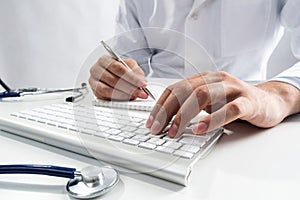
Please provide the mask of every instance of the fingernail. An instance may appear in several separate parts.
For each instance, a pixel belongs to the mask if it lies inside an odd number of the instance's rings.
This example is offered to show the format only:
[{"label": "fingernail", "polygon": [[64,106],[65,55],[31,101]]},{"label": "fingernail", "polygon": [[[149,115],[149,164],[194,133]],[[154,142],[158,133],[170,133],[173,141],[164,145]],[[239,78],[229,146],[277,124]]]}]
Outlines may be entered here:
[{"label": "fingernail", "polygon": [[153,117],[151,114],[150,116],[147,120],[146,123],[146,127],[149,128],[150,128],[153,122]]},{"label": "fingernail", "polygon": [[161,129],[161,123],[159,121],[155,120],[151,127],[150,131],[152,132],[150,133],[157,134],[158,134]]},{"label": "fingernail", "polygon": [[142,90],[141,89],[138,93],[138,97],[139,97],[143,99],[147,99],[148,97],[148,95]]},{"label": "fingernail", "polygon": [[178,129],[177,125],[175,124],[173,124],[170,129],[169,128],[168,135],[172,138],[173,138],[177,135]]},{"label": "fingernail", "polygon": [[202,133],[206,131],[208,126],[207,125],[207,124],[203,122],[200,122],[192,127],[192,131],[197,134],[198,133]]}]

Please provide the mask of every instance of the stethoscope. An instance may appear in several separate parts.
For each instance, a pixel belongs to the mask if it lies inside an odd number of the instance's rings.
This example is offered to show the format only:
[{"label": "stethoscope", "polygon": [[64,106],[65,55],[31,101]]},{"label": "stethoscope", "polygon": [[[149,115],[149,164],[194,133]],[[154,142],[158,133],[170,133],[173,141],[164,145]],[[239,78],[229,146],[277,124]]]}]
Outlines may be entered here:
[{"label": "stethoscope", "polygon": [[61,167],[57,166],[43,165],[0,165],[0,174],[33,174],[53,176],[65,178],[70,178],[66,186],[66,190],[70,196],[79,199],[88,199],[97,197],[103,195],[109,191],[118,183],[119,179],[119,175],[116,170],[109,166],[97,167],[99,166],[89,166],[79,171],[74,168]]},{"label": "stethoscope", "polygon": [[75,88],[57,89],[37,88],[30,88],[14,89],[14,90],[9,87],[0,79],[0,85],[7,91],[1,92],[0,93],[0,100],[7,98],[15,98],[32,95],[48,94],[53,93],[69,92],[70,91],[77,93],[79,93],[77,95],[68,97],[66,99],[67,102],[74,102],[84,96],[84,93],[87,92],[87,85],[86,83],[82,83],[80,87]]}]

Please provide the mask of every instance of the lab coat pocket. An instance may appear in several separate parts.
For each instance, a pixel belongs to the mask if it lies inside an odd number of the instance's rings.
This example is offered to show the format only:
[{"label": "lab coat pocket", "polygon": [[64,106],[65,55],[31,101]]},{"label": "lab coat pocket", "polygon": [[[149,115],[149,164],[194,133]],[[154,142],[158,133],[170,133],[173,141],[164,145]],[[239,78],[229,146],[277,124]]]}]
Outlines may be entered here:
[{"label": "lab coat pocket", "polygon": [[271,11],[271,4],[273,0],[222,0],[221,13],[221,53],[222,57],[235,56],[239,54],[258,49],[260,49],[263,45],[269,22]]}]

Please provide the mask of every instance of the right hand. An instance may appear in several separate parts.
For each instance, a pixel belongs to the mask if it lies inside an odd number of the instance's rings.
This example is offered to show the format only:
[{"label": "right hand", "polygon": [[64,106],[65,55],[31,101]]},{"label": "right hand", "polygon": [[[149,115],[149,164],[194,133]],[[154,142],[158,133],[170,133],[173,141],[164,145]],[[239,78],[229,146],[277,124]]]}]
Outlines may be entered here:
[{"label": "right hand", "polygon": [[143,71],[138,65],[136,61],[132,59],[124,59],[125,63],[133,70],[130,71],[124,66],[119,62],[115,60],[110,56],[104,55],[92,66],[90,70],[90,74],[89,83],[96,97],[100,99],[107,100],[133,100],[138,97],[143,99],[147,99],[148,95],[142,90],[139,88],[145,88],[147,85],[145,76]]}]

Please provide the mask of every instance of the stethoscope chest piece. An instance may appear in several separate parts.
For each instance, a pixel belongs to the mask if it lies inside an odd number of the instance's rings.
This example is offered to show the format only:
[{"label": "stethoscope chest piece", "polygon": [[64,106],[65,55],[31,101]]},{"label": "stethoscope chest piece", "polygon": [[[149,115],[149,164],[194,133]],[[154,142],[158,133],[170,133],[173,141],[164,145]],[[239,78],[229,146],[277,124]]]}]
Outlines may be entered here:
[{"label": "stethoscope chest piece", "polygon": [[78,199],[88,199],[100,196],[104,194],[110,190],[118,183],[119,179],[119,175],[117,171],[112,168],[108,166],[100,167],[94,166],[90,166],[85,168],[74,177],[76,178],[69,180],[69,181],[66,186],[66,189],[70,196],[71,196]]}]

